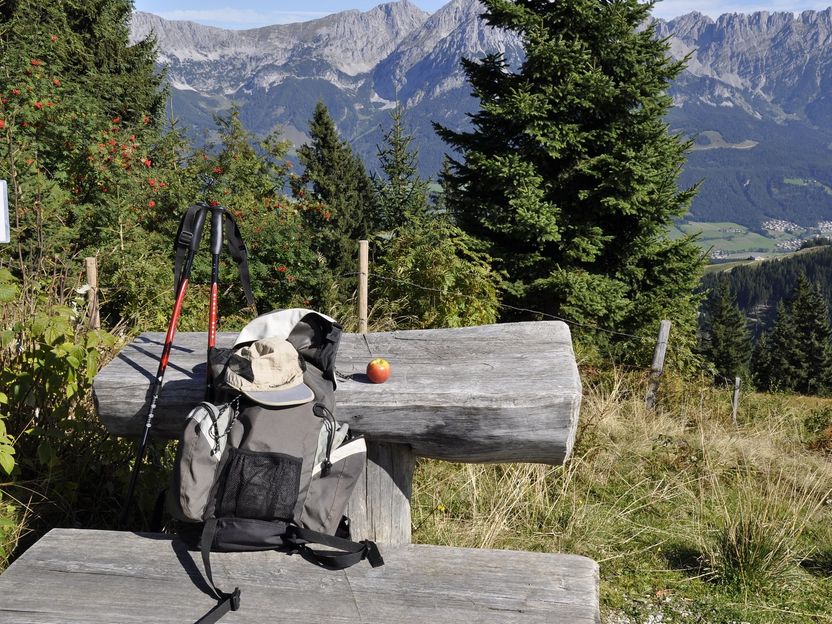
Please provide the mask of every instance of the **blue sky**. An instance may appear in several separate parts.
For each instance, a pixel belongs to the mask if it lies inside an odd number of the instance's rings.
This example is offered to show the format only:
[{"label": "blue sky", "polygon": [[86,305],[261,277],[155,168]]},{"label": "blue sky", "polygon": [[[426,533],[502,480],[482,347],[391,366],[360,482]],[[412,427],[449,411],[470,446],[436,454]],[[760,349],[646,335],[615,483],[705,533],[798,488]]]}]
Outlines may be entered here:
[{"label": "blue sky", "polygon": [[[332,13],[350,9],[367,10],[382,2],[374,0],[327,0],[310,3],[291,2],[284,0],[273,0],[269,2],[261,2],[254,0],[135,0],[135,9],[157,14],[167,19],[189,20],[226,28],[251,28],[266,25],[310,20]],[[760,10],[797,12],[808,9],[823,9],[832,4],[832,0],[819,1],[803,0],[664,0],[655,7],[654,16],[669,18],[695,10],[713,17],[730,12],[750,12]],[[447,0],[410,0],[425,11],[433,12],[445,4]]]}]

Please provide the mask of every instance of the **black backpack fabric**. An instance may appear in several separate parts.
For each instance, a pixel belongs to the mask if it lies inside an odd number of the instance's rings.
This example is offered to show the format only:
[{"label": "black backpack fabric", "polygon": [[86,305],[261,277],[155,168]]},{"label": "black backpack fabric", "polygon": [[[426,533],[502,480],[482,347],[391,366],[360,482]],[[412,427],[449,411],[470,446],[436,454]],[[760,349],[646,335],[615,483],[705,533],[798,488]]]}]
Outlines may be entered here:
[{"label": "black backpack fabric", "polygon": [[354,542],[349,537],[349,523],[343,514],[351,494],[364,469],[367,449],[363,438],[351,436],[346,424],[339,424],[335,416],[335,359],[342,329],[333,320],[310,310],[281,310],[257,318],[242,331],[233,349],[217,353],[211,363],[218,387],[222,389],[222,372],[233,353],[257,340],[283,334],[299,354],[304,383],[315,393],[313,401],[284,407],[261,406],[240,393],[225,390],[222,402],[198,404],[189,414],[180,442],[167,500],[167,510],[177,521],[178,534],[191,546],[201,551],[207,578],[219,602],[215,609],[198,622],[205,624],[216,621],[225,613],[239,606],[239,587],[227,594],[214,586],[210,564],[211,551],[250,551],[279,549],[298,553],[311,562],[324,568],[341,569],[365,559],[374,567],[384,564],[376,545],[370,541]]}]

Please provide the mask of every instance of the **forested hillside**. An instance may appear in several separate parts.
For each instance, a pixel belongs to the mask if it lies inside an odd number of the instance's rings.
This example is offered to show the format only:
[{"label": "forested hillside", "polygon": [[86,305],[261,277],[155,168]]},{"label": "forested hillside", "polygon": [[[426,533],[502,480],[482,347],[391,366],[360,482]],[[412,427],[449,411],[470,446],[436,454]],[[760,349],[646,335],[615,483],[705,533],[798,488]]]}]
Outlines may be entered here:
[{"label": "forested hillside", "polygon": [[826,300],[828,306],[832,309],[832,246],[821,246],[804,250],[781,259],[771,260],[735,267],[725,272],[710,273],[703,276],[702,284],[705,289],[714,290],[720,279],[727,279],[741,310],[748,316],[755,328],[755,333],[771,325],[778,303],[788,296],[801,274],[806,276],[810,282],[818,285]]}]

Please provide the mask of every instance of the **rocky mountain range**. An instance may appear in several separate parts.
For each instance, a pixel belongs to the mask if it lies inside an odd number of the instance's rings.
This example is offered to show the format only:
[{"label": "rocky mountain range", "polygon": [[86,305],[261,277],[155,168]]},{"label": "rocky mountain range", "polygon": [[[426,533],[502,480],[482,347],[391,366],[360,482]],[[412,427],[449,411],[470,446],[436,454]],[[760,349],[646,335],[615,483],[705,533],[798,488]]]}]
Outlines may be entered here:
[{"label": "rocky mountain range", "polygon": [[[247,127],[261,135],[277,129],[296,144],[302,143],[316,102],[323,99],[341,131],[372,170],[383,127],[389,126],[389,112],[397,100],[406,107],[406,123],[415,134],[423,175],[435,175],[448,148],[432,132],[432,120],[457,129],[466,125],[466,114],[478,107],[459,65],[461,57],[476,58],[488,52],[503,52],[515,66],[523,60],[522,45],[513,35],[486,26],[479,18],[482,9],[477,0],[453,0],[431,16],[407,0],[400,0],[365,12],[348,11],[312,21],[240,31],[218,29],[187,22],[168,21],[148,13],[134,13],[131,35],[137,40],[152,32],[157,37],[160,63],[168,67],[173,113],[194,137],[209,138],[214,115],[236,104]],[[691,208],[691,219],[736,222],[758,230],[767,219],[780,219],[807,226],[832,218],[832,29],[832,8],[821,12],[726,14],[715,20],[694,12],[669,21],[657,20],[657,36],[668,38],[673,56],[687,59],[687,68],[671,87],[675,105],[667,117],[670,128],[695,140],[681,182],[686,185],[701,181],[700,193]]]}]

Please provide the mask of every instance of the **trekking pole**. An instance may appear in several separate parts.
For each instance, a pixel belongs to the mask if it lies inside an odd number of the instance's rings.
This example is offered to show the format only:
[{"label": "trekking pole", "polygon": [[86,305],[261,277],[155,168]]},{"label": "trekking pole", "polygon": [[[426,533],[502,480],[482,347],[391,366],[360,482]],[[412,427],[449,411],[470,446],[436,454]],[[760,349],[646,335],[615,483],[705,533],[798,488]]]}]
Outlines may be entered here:
[{"label": "trekking pole", "polygon": [[206,207],[198,207],[195,211],[189,210],[184,219],[192,215],[193,221],[191,229],[181,228],[179,238],[188,244],[188,251],[176,289],[175,301],[154,383],[153,392],[144,430],[137,451],[126,499],[121,513],[120,522],[122,527],[126,525],[129,509],[131,505],[145,453],[158,399],[161,391],[164,375],[166,370],[179,317],[187,288],[194,257],[198,248],[202,233],[206,214]]},{"label": "trekking pole", "polygon": [[212,355],[216,345],[216,338],[218,319],[218,284],[220,255],[223,243],[223,230],[225,210],[222,206],[211,206],[211,243],[212,265],[210,294],[208,332],[207,363],[207,378],[206,399],[210,401],[214,400],[215,389],[211,368]]}]

